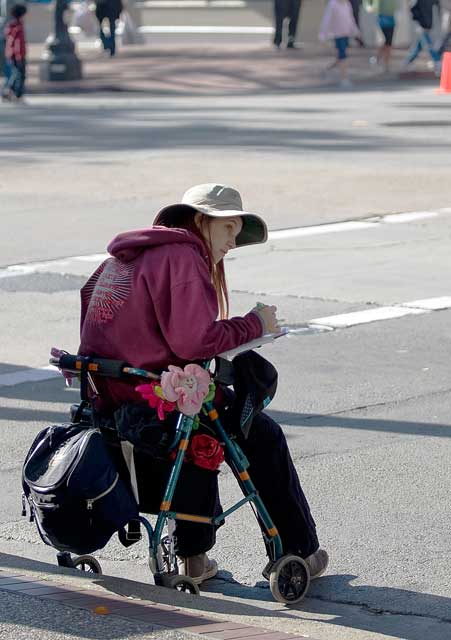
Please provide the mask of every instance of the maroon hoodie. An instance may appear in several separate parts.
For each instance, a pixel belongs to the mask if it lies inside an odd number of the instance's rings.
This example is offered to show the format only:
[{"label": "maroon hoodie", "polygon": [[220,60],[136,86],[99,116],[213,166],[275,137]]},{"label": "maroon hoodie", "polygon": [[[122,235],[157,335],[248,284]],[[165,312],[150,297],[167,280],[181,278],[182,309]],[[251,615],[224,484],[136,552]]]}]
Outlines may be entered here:
[{"label": "maroon hoodie", "polygon": [[[259,337],[262,333],[262,325],[258,315],[251,312],[245,316],[218,321],[218,305],[216,292],[211,282],[208,257],[203,242],[188,230],[157,227],[119,234],[107,247],[111,256],[101,264],[81,290],[81,354],[123,360],[135,367],[160,372],[170,364],[179,365],[210,358],[222,352]],[[104,410],[110,411],[126,401],[138,401],[141,397],[133,390],[137,380],[132,379],[128,382],[98,378],[97,382]]]}]

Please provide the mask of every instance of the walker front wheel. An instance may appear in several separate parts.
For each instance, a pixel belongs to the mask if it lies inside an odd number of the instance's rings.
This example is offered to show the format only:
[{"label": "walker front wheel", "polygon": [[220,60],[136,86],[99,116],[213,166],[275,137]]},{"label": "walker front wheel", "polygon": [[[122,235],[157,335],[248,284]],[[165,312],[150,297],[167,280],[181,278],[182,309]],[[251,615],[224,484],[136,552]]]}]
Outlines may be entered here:
[{"label": "walker front wheel", "polygon": [[195,595],[200,595],[200,590],[197,584],[191,578],[187,576],[176,575],[174,576],[169,576],[164,582],[165,586],[175,589],[180,592],[189,593]]},{"label": "walker front wheel", "polygon": [[75,568],[88,573],[98,574],[102,574],[102,570],[100,565],[98,561],[92,556],[88,555],[81,555],[83,556],[76,557],[72,560],[74,568]]},{"label": "walker front wheel", "polygon": [[310,582],[310,575],[308,567],[303,559],[298,556],[292,555],[288,555],[279,559],[273,566],[270,573],[269,578],[271,593],[276,601],[287,604],[295,604],[300,602],[304,597],[308,589]]}]

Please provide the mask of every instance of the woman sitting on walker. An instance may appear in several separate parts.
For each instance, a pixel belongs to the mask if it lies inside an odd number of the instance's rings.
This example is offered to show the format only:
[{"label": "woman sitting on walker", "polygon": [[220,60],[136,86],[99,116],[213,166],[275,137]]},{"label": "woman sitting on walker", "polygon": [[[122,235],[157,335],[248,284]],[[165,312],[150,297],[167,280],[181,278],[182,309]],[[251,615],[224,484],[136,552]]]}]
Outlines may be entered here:
[{"label": "woman sitting on walker", "polygon": [[[191,188],[184,195],[181,203],[162,208],[151,227],[122,233],[110,243],[108,250],[111,255],[96,271],[82,289],[81,332],[80,353],[126,361],[139,368],[154,371],[164,370],[170,365],[184,366],[188,363],[204,360],[279,329],[275,306],[258,305],[244,316],[228,319],[228,297],[224,268],[224,255],[237,247],[266,242],[268,229],[261,217],[243,211],[240,194],[233,188],[215,184],[203,184]],[[248,438],[236,436],[250,463],[249,473],[280,535],[285,553],[294,553],[306,559],[312,579],[323,575],[328,563],[328,553],[319,547],[315,524],[301,486],[281,427],[262,412],[254,418]],[[185,522],[183,528],[177,524],[176,540],[180,574],[192,577],[197,584],[217,574],[217,563],[205,554],[215,543],[215,535],[198,535],[202,525]],[[108,417],[123,404],[143,402],[133,383],[115,379],[102,379],[99,383],[99,395],[94,410]],[[221,398],[214,402],[221,413]]]}]

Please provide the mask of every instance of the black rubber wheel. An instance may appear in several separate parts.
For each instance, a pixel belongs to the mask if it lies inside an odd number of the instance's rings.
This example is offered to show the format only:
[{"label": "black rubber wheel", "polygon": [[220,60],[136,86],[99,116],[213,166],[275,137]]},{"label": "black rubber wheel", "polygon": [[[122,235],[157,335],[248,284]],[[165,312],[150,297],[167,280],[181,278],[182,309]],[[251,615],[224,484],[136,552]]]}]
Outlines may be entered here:
[{"label": "black rubber wheel", "polygon": [[92,556],[88,555],[81,555],[83,556],[74,557],[72,561],[75,568],[88,573],[98,574],[102,574],[102,570],[100,565],[98,561]]},{"label": "black rubber wheel", "polygon": [[276,601],[287,604],[295,604],[300,602],[304,597],[308,589],[310,582],[310,576],[308,567],[303,559],[298,556],[292,555],[288,555],[279,559],[272,567],[269,577],[271,593]]},{"label": "black rubber wheel", "polygon": [[195,595],[200,595],[200,590],[197,584],[188,576],[183,576],[177,575],[169,577],[167,581],[165,580],[167,586],[180,592],[189,593]]}]

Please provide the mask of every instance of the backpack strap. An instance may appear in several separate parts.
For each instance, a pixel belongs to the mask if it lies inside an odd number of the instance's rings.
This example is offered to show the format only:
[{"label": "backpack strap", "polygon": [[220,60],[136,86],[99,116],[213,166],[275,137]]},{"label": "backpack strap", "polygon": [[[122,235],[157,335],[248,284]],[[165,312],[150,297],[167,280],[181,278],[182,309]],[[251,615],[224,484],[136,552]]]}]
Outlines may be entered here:
[{"label": "backpack strap", "polygon": [[118,536],[119,540],[124,547],[128,547],[141,540],[142,536],[140,526],[140,521],[137,519],[133,519],[127,523],[126,527],[124,527],[118,531]]}]

